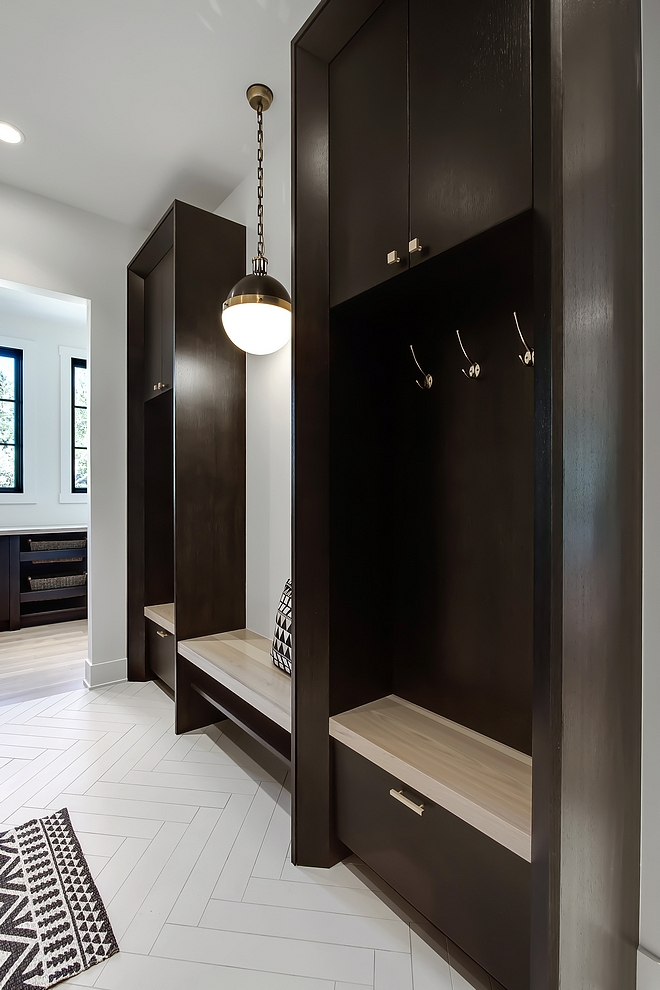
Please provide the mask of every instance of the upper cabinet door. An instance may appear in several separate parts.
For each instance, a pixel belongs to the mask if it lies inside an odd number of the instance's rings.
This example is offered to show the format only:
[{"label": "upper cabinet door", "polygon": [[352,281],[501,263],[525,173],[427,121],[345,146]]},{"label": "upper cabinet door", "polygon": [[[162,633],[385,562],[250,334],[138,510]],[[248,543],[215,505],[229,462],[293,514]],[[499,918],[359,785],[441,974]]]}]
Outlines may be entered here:
[{"label": "upper cabinet door", "polygon": [[532,206],[531,123],[531,48],[529,0],[410,0],[410,226],[411,248],[422,247],[409,255],[413,265],[437,254],[525,210]]},{"label": "upper cabinet door", "polygon": [[385,281],[408,267],[408,182],[407,79],[408,0],[385,0],[331,63],[329,71],[330,157],[330,305],[339,303]]},{"label": "upper cabinet door", "polygon": [[173,384],[174,333],[174,251],[172,247],[144,280],[144,309],[145,315],[144,338],[145,372],[145,401],[171,388]]}]

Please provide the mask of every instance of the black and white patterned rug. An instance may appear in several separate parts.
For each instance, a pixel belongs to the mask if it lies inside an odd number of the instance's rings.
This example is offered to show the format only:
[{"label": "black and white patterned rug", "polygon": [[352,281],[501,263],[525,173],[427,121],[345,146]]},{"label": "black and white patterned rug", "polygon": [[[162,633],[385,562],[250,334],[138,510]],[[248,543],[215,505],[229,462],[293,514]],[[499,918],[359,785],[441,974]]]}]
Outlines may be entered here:
[{"label": "black and white patterned rug", "polygon": [[29,990],[48,987],[86,970],[117,952],[118,948],[108,917],[66,810],[64,809],[47,818],[30,822],[0,834],[0,990]]}]

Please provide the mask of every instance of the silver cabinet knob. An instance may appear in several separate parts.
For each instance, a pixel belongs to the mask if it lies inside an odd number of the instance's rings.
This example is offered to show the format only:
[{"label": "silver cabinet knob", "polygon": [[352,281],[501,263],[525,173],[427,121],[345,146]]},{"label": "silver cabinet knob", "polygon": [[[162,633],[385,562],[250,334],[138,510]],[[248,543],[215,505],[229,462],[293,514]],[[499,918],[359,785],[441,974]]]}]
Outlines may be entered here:
[{"label": "silver cabinet knob", "polygon": [[153,390],[156,391],[160,391],[167,388],[167,387],[166,383],[159,382],[155,384],[154,383]]},{"label": "silver cabinet knob", "polygon": [[409,253],[416,253],[422,251],[422,246],[419,239],[417,237],[409,241]]},{"label": "silver cabinet knob", "polygon": [[388,265],[398,264],[401,260],[396,250],[395,250],[388,253],[387,257],[387,261]]}]

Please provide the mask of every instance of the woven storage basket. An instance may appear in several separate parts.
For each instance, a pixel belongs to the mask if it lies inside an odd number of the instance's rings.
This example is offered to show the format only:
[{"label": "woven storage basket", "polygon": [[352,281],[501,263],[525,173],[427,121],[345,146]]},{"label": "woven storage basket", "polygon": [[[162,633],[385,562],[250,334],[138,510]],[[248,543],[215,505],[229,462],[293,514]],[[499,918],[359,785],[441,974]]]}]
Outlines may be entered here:
[{"label": "woven storage basket", "polygon": [[[83,559],[83,557],[69,557],[65,558],[58,558],[55,562],[59,564],[64,563],[81,562]],[[52,560],[32,560],[31,563],[38,566],[42,568],[45,566],[52,566],[53,562]]]},{"label": "woven storage basket", "polygon": [[29,546],[31,551],[42,551],[61,550],[85,548],[87,544],[87,539],[81,539],[77,540],[41,541],[29,540]]},{"label": "woven storage basket", "polygon": [[83,574],[67,575],[39,578],[28,577],[31,591],[39,591],[54,590],[73,587],[85,587],[87,574]]}]

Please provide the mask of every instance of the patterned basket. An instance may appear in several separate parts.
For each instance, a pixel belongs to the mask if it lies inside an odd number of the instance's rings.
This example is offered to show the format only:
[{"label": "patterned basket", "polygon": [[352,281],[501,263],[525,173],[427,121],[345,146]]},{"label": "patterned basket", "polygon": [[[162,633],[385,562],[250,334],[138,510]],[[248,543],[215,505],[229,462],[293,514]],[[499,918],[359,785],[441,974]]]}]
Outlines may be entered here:
[{"label": "patterned basket", "polygon": [[292,585],[290,579],[285,584],[276,615],[276,621],[271,656],[273,663],[291,677],[293,656],[292,647]]},{"label": "patterned basket", "polygon": [[[65,563],[82,562],[83,557],[68,557],[66,558],[57,558],[56,563],[60,564]],[[53,562],[52,560],[32,560],[31,563],[38,566],[42,568],[45,566],[52,566]]]},{"label": "patterned basket", "polygon": [[29,546],[31,551],[49,551],[56,550],[79,549],[87,547],[87,539],[79,539],[77,540],[41,541],[29,540]]},{"label": "patterned basket", "polygon": [[86,572],[82,574],[65,575],[41,578],[28,577],[28,579],[31,591],[39,591],[54,590],[73,587],[85,586],[87,576]]}]

